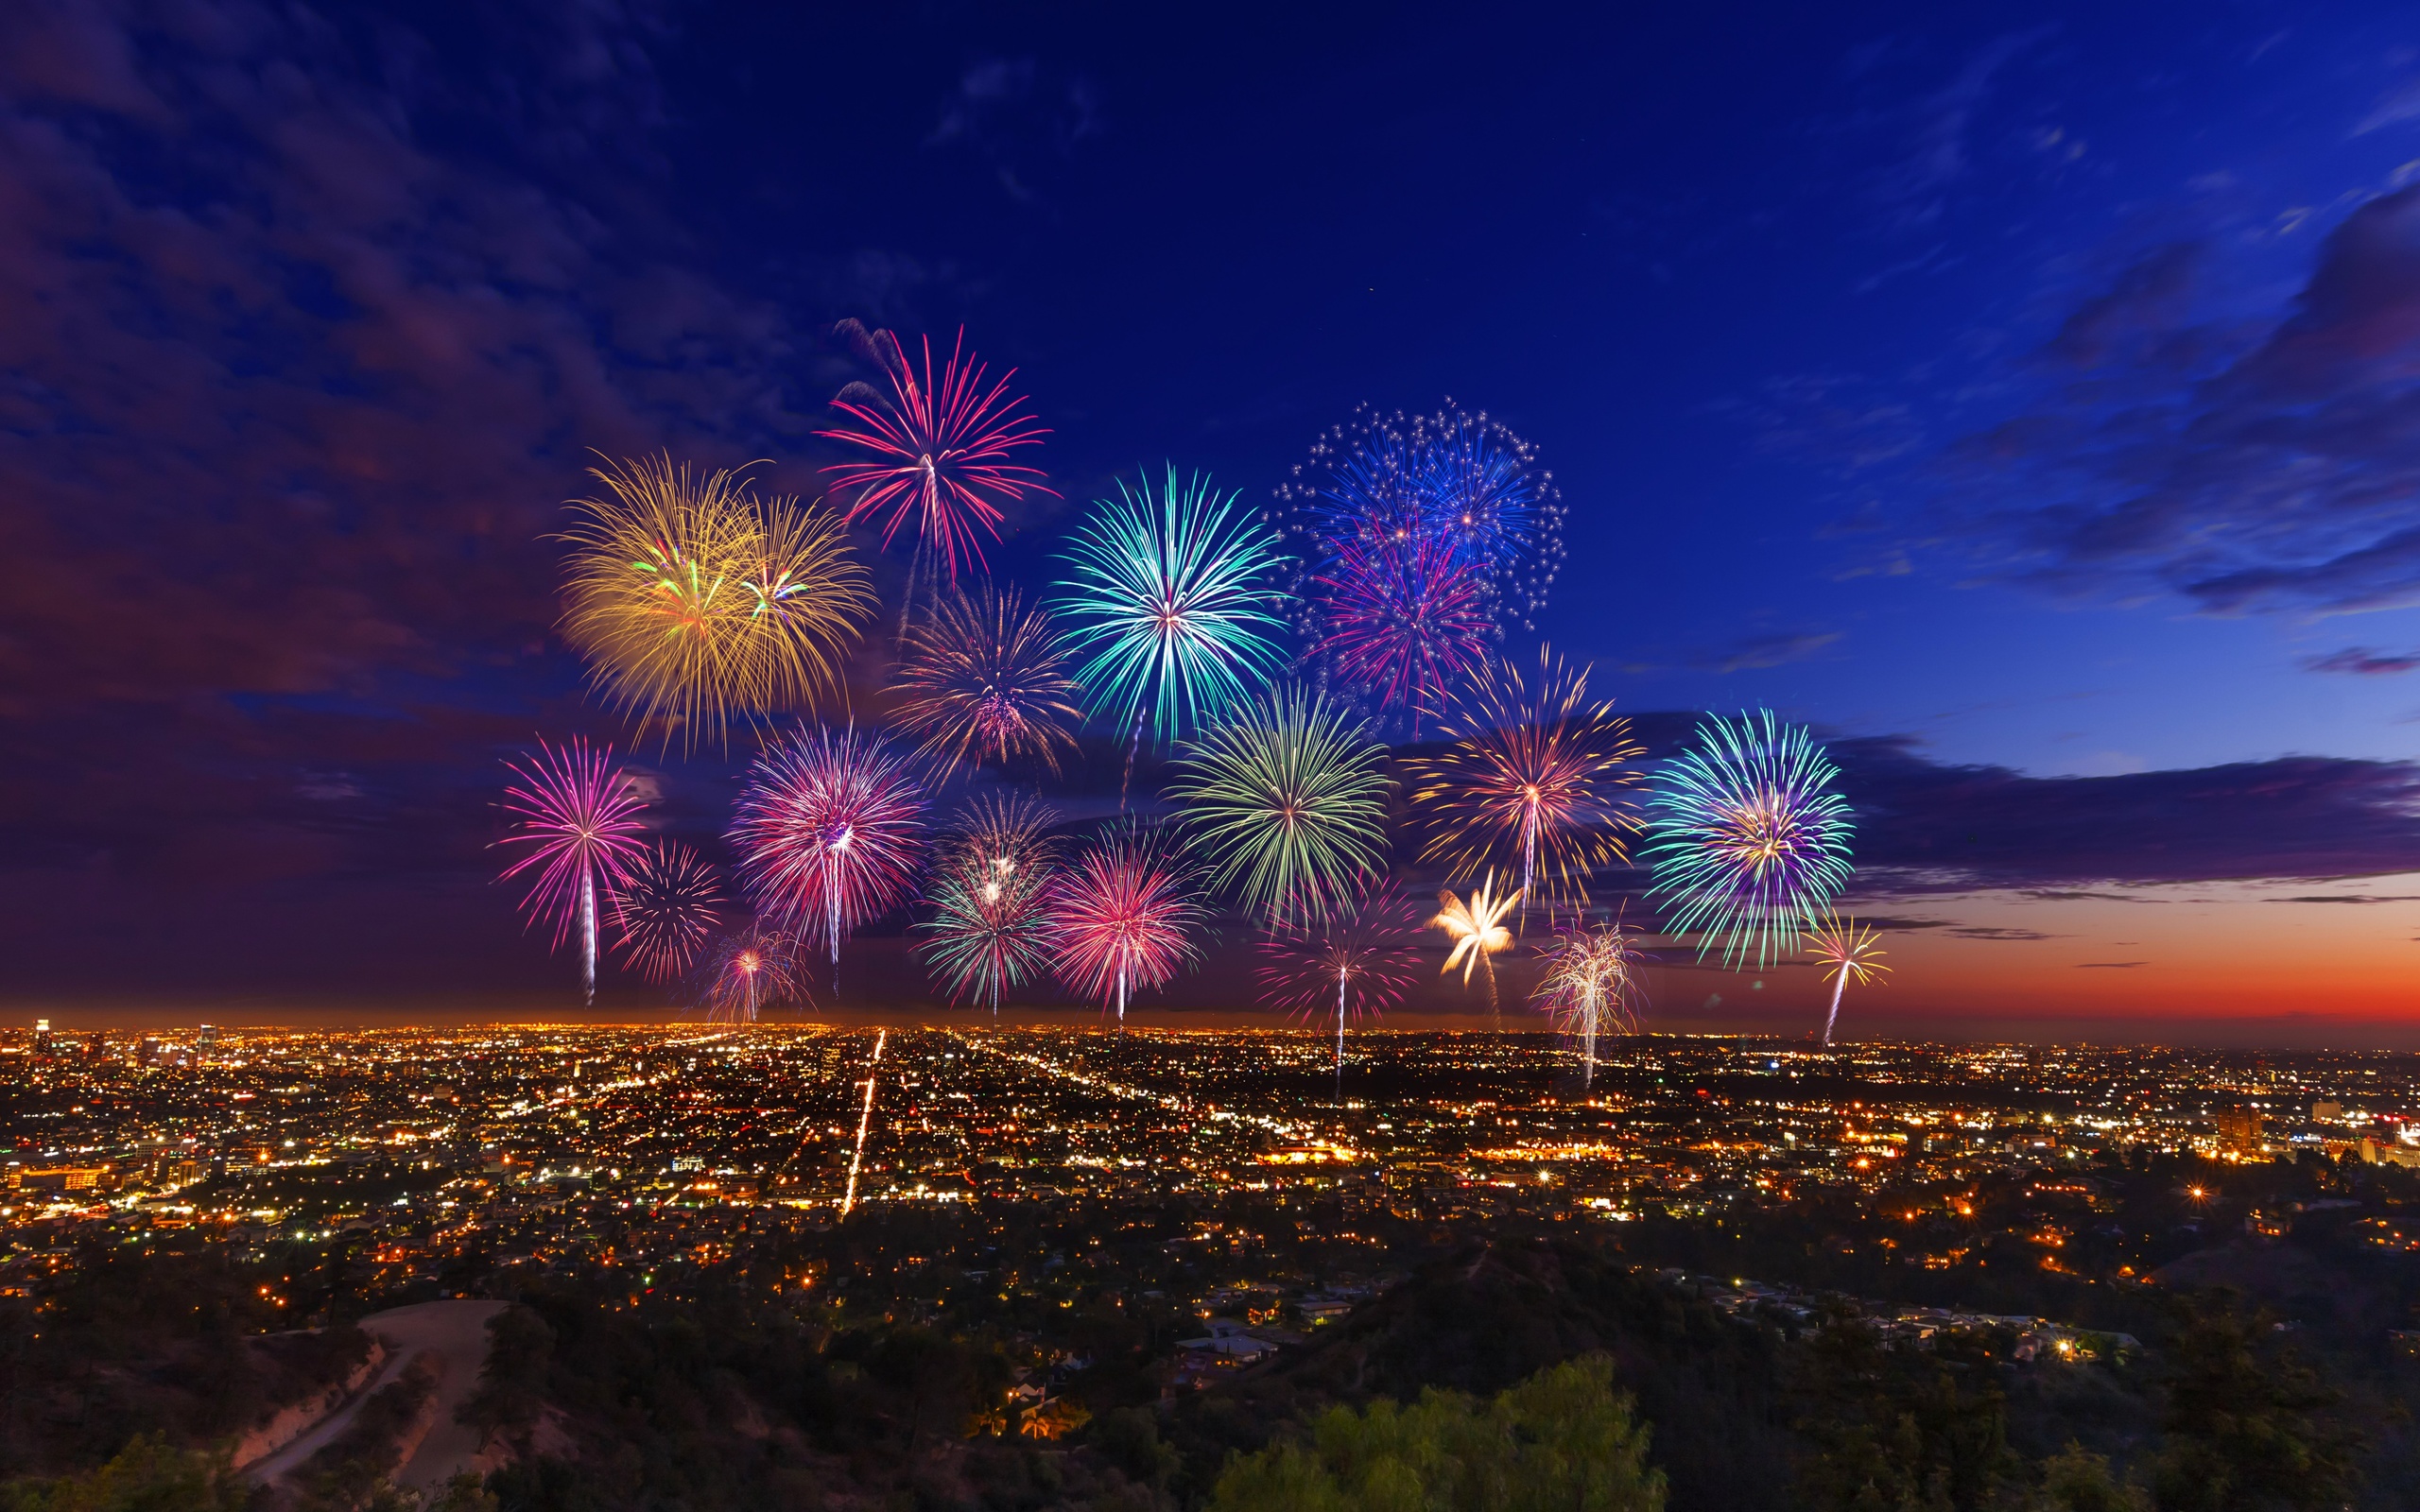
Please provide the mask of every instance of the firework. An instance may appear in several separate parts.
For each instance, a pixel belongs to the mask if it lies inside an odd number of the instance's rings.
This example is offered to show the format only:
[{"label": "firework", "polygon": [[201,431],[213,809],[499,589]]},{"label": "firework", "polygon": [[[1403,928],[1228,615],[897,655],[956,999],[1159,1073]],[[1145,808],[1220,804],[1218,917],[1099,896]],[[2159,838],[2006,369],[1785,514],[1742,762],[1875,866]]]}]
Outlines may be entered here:
[{"label": "firework", "polygon": [[962,995],[987,1004],[996,1016],[1002,991],[1047,972],[1058,947],[1059,920],[1052,911],[1052,866],[1041,831],[1048,821],[1047,811],[1027,799],[977,799],[960,816],[958,835],[928,891],[936,915],[917,926],[930,935],[920,950],[928,970],[944,981],[953,1002]]},{"label": "firework", "polygon": [[887,1039],[887,1030],[878,1030],[869,1068],[868,1077],[864,1083],[865,1095],[855,1143],[840,1216],[845,1218],[854,1209],[862,1163],[862,1158],[869,1132],[875,1097],[879,1060]]},{"label": "firework", "polygon": [[1716,715],[1700,726],[1696,745],[1665,768],[1650,796],[1643,857],[1653,864],[1653,882],[1648,896],[1668,906],[1668,933],[1701,933],[1700,959],[1719,948],[1726,965],[1753,960],[1758,968],[1796,948],[1808,920],[1824,912],[1850,874],[1851,815],[1845,800],[1832,789],[1838,769],[1804,727],[1781,724],[1769,710],[1731,721]]},{"label": "firework", "polygon": [[1318,605],[1314,655],[1322,661],[1335,686],[1358,690],[1380,711],[1409,708],[1416,738],[1423,714],[1438,707],[1444,691],[1458,685],[1480,662],[1491,632],[1479,573],[1447,543],[1425,532],[1406,540],[1347,540],[1337,544],[1329,563],[1311,579]]},{"label": "firework", "polygon": [[756,1022],[763,1006],[792,998],[807,996],[803,975],[798,971],[795,941],[783,932],[753,926],[743,934],[724,939],[703,972],[701,998],[709,1022],[742,1024]]},{"label": "firework", "polygon": [[1146,832],[1125,827],[1100,838],[1078,855],[1058,887],[1056,907],[1061,936],[1055,968],[1062,981],[1086,996],[1102,999],[1121,1022],[1132,991],[1162,986],[1197,954],[1187,933],[1201,921],[1204,912],[1192,896],[1185,872],[1174,852]]},{"label": "firework", "polygon": [[840,662],[875,606],[867,573],[849,551],[838,517],[821,507],[752,497],[730,471],[696,477],[666,457],[612,464],[592,472],[605,487],[605,498],[573,501],[582,517],[564,534],[572,545],[563,625],[566,636],[589,662],[592,677],[615,705],[661,724],[667,744],[677,728],[687,747],[705,730],[726,739],[730,719],[808,706],[820,693],[838,687]]},{"label": "firework", "polygon": [[920,752],[937,763],[944,777],[961,762],[1007,764],[1011,758],[1031,757],[1057,774],[1061,751],[1075,747],[1070,727],[1081,717],[1069,699],[1076,688],[1063,670],[1066,656],[1042,610],[1025,610],[1016,589],[996,590],[987,581],[972,594],[944,594],[931,619],[908,628],[898,683],[908,696],[899,710],[899,721],[921,737]]},{"label": "firework", "polygon": [[1246,906],[1273,927],[1309,927],[1381,865],[1388,788],[1384,748],[1364,737],[1363,727],[1321,697],[1295,687],[1271,693],[1253,701],[1186,749],[1167,797],[1181,806],[1181,820],[1209,868],[1213,885],[1235,890]]},{"label": "firework", "polygon": [[1853,977],[1861,988],[1892,971],[1880,961],[1885,953],[1874,929],[1854,920],[1827,915],[1821,921],[1810,924],[1806,931],[1808,950],[1835,987],[1823,1033],[1823,1044],[1828,1049],[1845,986]]},{"label": "firework", "polygon": [[1444,931],[1453,942],[1441,974],[1450,973],[1458,963],[1463,968],[1463,983],[1466,988],[1475,971],[1483,971],[1490,1005],[1496,1002],[1493,956],[1510,947],[1512,936],[1501,921],[1524,895],[1519,889],[1501,899],[1495,895],[1495,878],[1491,870],[1466,902],[1449,890],[1440,893],[1441,911],[1429,923]]},{"label": "firework", "polygon": [[1333,1012],[1336,1023],[1336,1066],[1340,1076],[1347,1019],[1376,1015],[1399,1002],[1412,980],[1421,925],[1401,896],[1383,890],[1362,899],[1314,933],[1272,937],[1263,943],[1265,964],[1257,971],[1264,1001],[1310,1020]]},{"label": "firework", "polygon": [[1554,944],[1544,951],[1545,969],[1532,999],[1556,1019],[1559,1028],[1581,1040],[1583,1059],[1583,1085],[1593,1081],[1599,1034],[1609,1024],[1620,1027],[1634,1026],[1639,994],[1638,969],[1642,958],[1634,944],[1634,936],[1617,919],[1592,929],[1578,925],[1559,933]]},{"label": "firework", "polygon": [[843,934],[887,912],[904,900],[912,885],[925,798],[902,758],[880,739],[851,727],[796,730],[757,757],[738,803],[731,840],[741,858],[741,872],[758,907],[778,922],[802,924],[825,934],[836,974]]},{"label": "firework", "polygon": [[1588,700],[1586,668],[1575,672],[1542,646],[1534,692],[1511,663],[1494,663],[1443,724],[1447,746],[1439,755],[1406,761],[1414,809],[1426,813],[1431,827],[1421,859],[1446,863],[1454,879],[1466,879],[1491,864],[1517,865],[1522,892],[1556,908],[1584,904],[1593,868],[1627,859],[1622,832],[1635,823],[1615,799],[1616,789],[1635,779],[1626,765],[1642,751],[1608,701]]},{"label": "firework", "polygon": [[520,782],[507,790],[504,806],[515,818],[500,844],[530,847],[498,879],[507,881],[527,870],[534,873],[522,905],[528,921],[552,920],[557,948],[576,929],[579,934],[585,998],[594,1003],[600,884],[609,893],[626,883],[631,868],[646,856],[637,816],[646,802],[630,777],[613,765],[611,747],[593,749],[577,736],[565,747],[541,743],[537,756],[506,765]]},{"label": "firework", "polygon": [[1248,684],[1266,679],[1286,660],[1274,637],[1283,631],[1271,534],[1236,512],[1233,494],[1222,499],[1199,476],[1181,486],[1172,467],[1155,496],[1148,478],[1138,490],[1119,481],[1119,499],[1098,501],[1095,515],[1072,539],[1057,600],[1091,713],[1132,726],[1137,742],[1148,713],[1156,739],[1171,739],[1248,693]]},{"label": "firework", "polygon": [[721,893],[713,870],[687,848],[671,841],[662,841],[637,860],[612,894],[614,919],[620,936],[619,948],[625,966],[635,966],[648,981],[670,982],[685,972],[718,922]]},{"label": "firework", "polygon": [[890,388],[888,396],[855,383],[832,402],[857,425],[816,433],[860,449],[867,457],[826,469],[840,489],[855,495],[847,518],[878,517],[885,549],[911,516],[916,522],[918,547],[908,584],[911,596],[919,569],[935,558],[953,582],[962,563],[978,569],[985,565],[980,538],[1000,539],[1004,507],[1030,492],[1053,494],[1040,470],[1009,462],[1009,455],[1050,434],[1018,410],[1024,401],[1007,392],[1014,369],[987,387],[985,367],[963,347],[963,332],[936,378],[929,337],[922,340],[922,371],[908,359],[895,335],[885,330],[865,338]]}]

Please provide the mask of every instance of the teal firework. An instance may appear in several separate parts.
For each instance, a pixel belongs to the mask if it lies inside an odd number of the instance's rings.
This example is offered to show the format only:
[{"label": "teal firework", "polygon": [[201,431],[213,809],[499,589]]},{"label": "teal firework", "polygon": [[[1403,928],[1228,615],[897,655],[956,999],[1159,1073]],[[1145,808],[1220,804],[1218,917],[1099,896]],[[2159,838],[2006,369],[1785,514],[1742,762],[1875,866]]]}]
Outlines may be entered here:
[{"label": "teal firework", "polygon": [[1284,663],[1274,535],[1227,496],[1221,499],[1200,475],[1181,485],[1172,467],[1156,490],[1146,477],[1137,489],[1120,479],[1118,499],[1097,501],[1093,518],[1072,536],[1052,606],[1066,625],[1065,641],[1074,653],[1074,674],[1095,718],[1111,718],[1138,734],[1148,714],[1155,740],[1169,741],[1245,696]]},{"label": "teal firework", "polygon": [[1846,801],[1834,788],[1839,770],[1805,727],[1781,723],[1770,710],[1730,719],[1712,715],[1699,728],[1695,745],[1666,767],[1650,791],[1643,858],[1654,868],[1649,897],[1665,909],[1667,933],[1700,935],[1699,958],[1719,953],[1726,965],[1762,967],[1797,948],[1803,932],[1826,910],[1851,875],[1852,817]]},{"label": "teal firework", "polygon": [[1217,886],[1234,893],[1253,914],[1273,926],[1305,927],[1322,921],[1382,867],[1389,789],[1384,752],[1346,713],[1297,686],[1259,696],[1184,750],[1167,797],[1180,807],[1180,822]]}]

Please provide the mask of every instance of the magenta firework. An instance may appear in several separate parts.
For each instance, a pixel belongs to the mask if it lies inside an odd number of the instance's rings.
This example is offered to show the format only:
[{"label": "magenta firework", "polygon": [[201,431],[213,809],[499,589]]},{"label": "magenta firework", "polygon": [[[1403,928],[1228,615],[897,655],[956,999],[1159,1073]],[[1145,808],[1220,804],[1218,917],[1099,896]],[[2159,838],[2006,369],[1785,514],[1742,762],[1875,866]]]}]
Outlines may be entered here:
[{"label": "magenta firework", "polygon": [[1306,1022],[1332,1016],[1336,1026],[1336,1065],[1340,1075],[1347,1020],[1376,1016],[1399,1003],[1414,978],[1423,925],[1420,914],[1390,887],[1363,898],[1323,926],[1302,934],[1272,937],[1262,944],[1264,962],[1256,971],[1265,1003],[1289,1011]]},{"label": "magenta firework", "polygon": [[1493,632],[1482,578],[1475,566],[1436,535],[1419,533],[1380,539],[1349,538],[1336,543],[1330,559],[1311,579],[1320,609],[1315,654],[1324,661],[1337,686],[1357,690],[1379,710],[1410,709],[1415,737],[1424,713],[1438,709],[1443,694],[1480,665]]},{"label": "magenta firework", "polygon": [[784,932],[754,926],[722,940],[703,971],[700,987],[700,1005],[709,1022],[732,1024],[754,1023],[765,1007],[783,1002],[808,998],[802,973],[798,971],[795,940]]},{"label": "magenta firework", "polygon": [[528,847],[498,880],[533,873],[522,908],[528,922],[551,921],[556,947],[576,931],[579,940],[584,995],[594,1003],[599,890],[618,887],[647,852],[639,837],[645,831],[637,816],[646,801],[628,775],[613,765],[611,746],[592,748],[583,738],[578,737],[560,748],[541,742],[537,755],[506,764],[519,782],[508,788],[503,807],[514,817],[500,845]]},{"label": "magenta firework", "polygon": [[853,726],[795,730],[757,757],[738,803],[731,840],[739,856],[743,879],[759,911],[776,923],[824,936],[837,975],[840,940],[848,932],[905,902],[912,886],[924,823],[925,795],[903,759],[888,743]]},{"label": "magenta firework", "polygon": [[1062,980],[1076,990],[1114,1007],[1120,1023],[1132,991],[1162,986],[1197,954],[1189,934],[1204,918],[1183,864],[1174,849],[1147,832],[1125,827],[1097,840],[1079,854],[1058,888],[1059,942],[1056,968]]}]

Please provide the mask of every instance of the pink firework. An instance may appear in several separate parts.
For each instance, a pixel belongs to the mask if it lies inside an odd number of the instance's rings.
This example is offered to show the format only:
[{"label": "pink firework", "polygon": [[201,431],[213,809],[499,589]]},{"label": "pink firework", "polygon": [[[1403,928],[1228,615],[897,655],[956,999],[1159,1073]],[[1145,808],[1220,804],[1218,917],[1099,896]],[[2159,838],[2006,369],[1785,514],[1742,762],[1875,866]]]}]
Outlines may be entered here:
[{"label": "pink firework", "polygon": [[737,806],[732,839],[745,881],[759,909],[774,919],[825,934],[836,976],[840,940],[849,930],[879,917],[906,900],[913,884],[925,797],[900,756],[879,738],[850,727],[794,731],[757,758]]},{"label": "pink firework", "polygon": [[585,997],[594,1002],[600,883],[609,892],[622,885],[648,852],[638,837],[645,829],[637,817],[646,801],[626,773],[612,765],[611,747],[593,749],[577,736],[565,747],[554,747],[542,741],[537,756],[506,763],[520,782],[507,789],[504,806],[514,816],[510,831],[498,844],[530,847],[498,880],[535,872],[522,905],[529,923],[551,919],[558,948],[576,927],[579,935]]},{"label": "pink firework", "polygon": [[700,995],[708,1022],[736,1024],[754,1023],[765,1005],[792,998],[806,999],[807,991],[795,967],[795,953],[789,936],[753,926],[743,933],[724,940],[704,971]]},{"label": "pink firework", "polygon": [[1493,633],[1484,583],[1472,564],[1459,556],[1449,541],[1419,531],[1373,540],[1352,539],[1337,542],[1334,557],[1314,581],[1324,598],[1318,652],[1327,661],[1338,685],[1365,690],[1380,709],[1412,708],[1416,734],[1420,716],[1478,664]]},{"label": "pink firework", "polygon": [[1056,970],[1062,981],[1086,996],[1103,999],[1121,1022],[1132,991],[1163,985],[1198,954],[1187,934],[1204,916],[1193,897],[1183,867],[1172,851],[1140,831],[1119,830],[1097,841],[1080,853],[1061,882],[1057,897],[1060,935]]},{"label": "pink firework", "polygon": [[622,960],[651,982],[671,982],[686,971],[719,921],[722,894],[713,869],[689,849],[667,839],[641,856],[613,891],[613,909]]},{"label": "pink firework", "polygon": [[1376,1016],[1399,1003],[1413,979],[1422,932],[1422,917],[1391,888],[1370,895],[1326,926],[1302,936],[1272,937],[1262,944],[1265,962],[1256,971],[1264,1002],[1289,1011],[1308,1022],[1333,1014],[1336,1026],[1336,1066],[1340,1076],[1347,1019]]},{"label": "pink firework", "polygon": [[911,515],[917,522],[920,549],[936,553],[954,581],[962,558],[977,568],[985,564],[978,535],[999,540],[1004,506],[1030,491],[1051,493],[1040,470],[1006,460],[1016,448],[1037,445],[1047,431],[1016,410],[1025,401],[1007,392],[1011,371],[987,387],[985,367],[963,347],[963,331],[937,378],[929,338],[922,338],[922,371],[910,364],[894,335],[885,330],[871,336],[873,352],[890,387],[888,398],[855,384],[832,402],[858,425],[816,433],[865,450],[869,458],[826,468],[841,490],[853,496],[847,519],[879,516],[885,548]]}]

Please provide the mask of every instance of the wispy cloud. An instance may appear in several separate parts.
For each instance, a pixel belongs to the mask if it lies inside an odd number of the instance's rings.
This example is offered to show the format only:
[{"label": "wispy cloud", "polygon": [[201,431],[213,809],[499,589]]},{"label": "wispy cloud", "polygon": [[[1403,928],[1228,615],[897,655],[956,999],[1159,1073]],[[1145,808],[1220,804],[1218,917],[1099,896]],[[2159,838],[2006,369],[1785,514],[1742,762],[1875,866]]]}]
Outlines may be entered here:
[{"label": "wispy cloud", "polygon": [[2344,673],[2368,676],[2399,674],[2420,666],[2420,653],[2408,652],[2396,653],[2382,652],[2364,647],[2350,647],[2326,655],[2307,659],[2303,664],[2306,670],[2327,673]]},{"label": "wispy cloud", "polygon": [[1691,662],[1697,669],[1723,674],[1772,668],[1810,659],[1843,638],[1841,632],[1798,631],[1765,634],[1743,638],[1722,648],[1702,654]]}]

